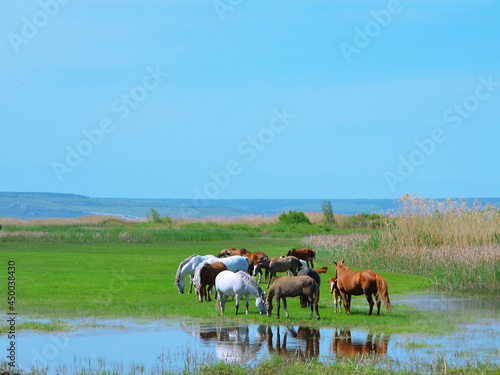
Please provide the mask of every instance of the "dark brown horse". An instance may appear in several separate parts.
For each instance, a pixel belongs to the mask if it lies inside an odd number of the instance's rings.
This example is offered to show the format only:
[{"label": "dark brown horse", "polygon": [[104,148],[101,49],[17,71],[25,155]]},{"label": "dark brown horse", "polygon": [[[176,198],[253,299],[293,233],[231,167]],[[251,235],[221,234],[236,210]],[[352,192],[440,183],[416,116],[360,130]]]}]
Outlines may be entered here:
[{"label": "dark brown horse", "polygon": [[310,268],[314,268],[313,261],[314,260],[316,255],[316,251],[308,247],[298,249],[292,248],[287,254],[287,256],[294,256],[299,259],[307,262],[307,264]]},{"label": "dark brown horse", "polygon": [[373,313],[374,302],[371,296],[375,294],[377,306],[377,315],[380,315],[380,310],[381,300],[383,300],[386,306],[387,310],[391,311],[392,309],[388,294],[387,284],[383,277],[372,270],[354,271],[344,265],[344,260],[335,263],[335,269],[337,281],[337,286],[342,297],[347,315],[350,315],[350,300],[352,295],[360,295],[365,294],[367,300],[370,306],[369,311],[369,316]]}]

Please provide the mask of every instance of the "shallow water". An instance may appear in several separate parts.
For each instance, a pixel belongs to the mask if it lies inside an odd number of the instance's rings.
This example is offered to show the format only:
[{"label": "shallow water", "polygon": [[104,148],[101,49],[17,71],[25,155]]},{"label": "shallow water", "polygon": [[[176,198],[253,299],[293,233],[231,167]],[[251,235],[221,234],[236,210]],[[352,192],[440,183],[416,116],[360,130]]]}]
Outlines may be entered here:
[{"label": "shallow water", "polygon": [[[213,362],[218,360],[231,361],[247,364],[254,364],[272,354],[292,354],[305,358],[317,357],[321,361],[332,361],[339,355],[369,355],[378,357],[395,367],[412,369],[415,363],[430,363],[445,359],[448,367],[464,366],[476,360],[500,364],[500,317],[498,304],[488,302],[477,303],[476,299],[453,297],[449,295],[412,295],[393,300],[421,308],[468,314],[475,311],[474,315],[486,316],[478,323],[461,325],[455,332],[438,335],[406,334],[376,334],[360,329],[345,330],[339,327],[312,328],[296,326],[278,326],[251,324],[216,325],[187,321],[88,320],[68,321],[73,328],[70,332],[60,333],[18,332],[16,344],[17,364],[27,372],[31,367],[48,368],[48,373],[71,373],[82,369],[122,371],[153,372],[165,369],[172,371],[194,368],[196,364]],[[0,340],[2,349],[8,347],[7,335],[1,335]]]}]

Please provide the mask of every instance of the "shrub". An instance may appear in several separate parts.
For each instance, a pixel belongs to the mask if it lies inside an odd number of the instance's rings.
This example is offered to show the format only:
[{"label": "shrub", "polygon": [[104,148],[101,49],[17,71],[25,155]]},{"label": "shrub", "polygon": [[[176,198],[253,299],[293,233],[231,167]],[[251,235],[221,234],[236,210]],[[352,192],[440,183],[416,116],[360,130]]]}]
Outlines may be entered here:
[{"label": "shrub", "polygon": [[330,201],[326,200],[324,200],[321,206],[322,211],[326,222],[332,226],[336,224],[336,220],[335,219]]},{"label": "shrub", "polygon": [[282,223],[287,224],[311,224],[311,223],[308,217],[301,211],[293,211],[291,210],[287,213],[283,212],[279,217],[279,221]]},{"label": "shrub", "polygon": [[150,210],[150,215],[146,214],[146,215],[151,222],[160,224],[162,223],[171,224],[173,220],[172,219],[167,213],[166,216],[162,217],[160,215],[158,211],[152,208]]}]

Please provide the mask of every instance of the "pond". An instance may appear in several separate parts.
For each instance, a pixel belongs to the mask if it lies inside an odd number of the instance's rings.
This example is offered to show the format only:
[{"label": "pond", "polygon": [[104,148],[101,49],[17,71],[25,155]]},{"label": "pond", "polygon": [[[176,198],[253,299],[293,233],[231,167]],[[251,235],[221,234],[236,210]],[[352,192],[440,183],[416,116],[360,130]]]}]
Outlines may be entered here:
[{"label": "pond", "polygon": [[[458,298],[447,295],[416,295],[395,299],[394,303],[404,303],[420,308],[469,313],[476,310],[485,316],[478,323],[461,325],[453,332],[436,335],[375,333],[360,329],[345,329],[341,327],[329,327],[313,328],[290,325],[286,326],[257,324],[223,323],[210,324],[187,320],[179,321],[89,320],[68,321],[74,329],[67,332],[53,333],[24,331],[18,332],[16,344],[16,363],[27,372],[33,367],[46,368],[48,373],[72,373],[86,369],[90,371],[145,372],[178,371],[193,369],[198,364],[215,362],[220,360],[252,365],[272,354],[284,355],[292,354],[302,358],[317,358],[321,361],[334,361],[338,355],[349,356],[370,355],[381,359],[400,369],[412,369],[415,363],[428,363],[444,359],[449,367],[465,366],[473,361],[484,361],[500,364],[500,327],[499,300],[488,301],[469,298]],[[8,347],[7,335],[1,335],[1,348]]]}]

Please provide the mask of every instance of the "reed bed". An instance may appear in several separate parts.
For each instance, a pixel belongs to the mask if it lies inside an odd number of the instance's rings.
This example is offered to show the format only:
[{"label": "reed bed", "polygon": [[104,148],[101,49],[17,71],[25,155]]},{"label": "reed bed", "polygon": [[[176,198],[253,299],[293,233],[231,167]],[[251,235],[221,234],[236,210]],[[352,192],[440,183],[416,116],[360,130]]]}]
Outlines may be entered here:
[{"label": "reed bed", "polygon": [[132,224],[146,220],[144,219],[132,220],[116,216],[106,215],[89,215],[73,219],[69,218],[36,219],[26,220],[0,217],[0,224],[7,227],[30,227],[37,226],[50,227],[73,226],[77,226],[90,225],[99,226],[104,224],[108,221],[120,222],[126,224]]},{"label": "reed bed", "polygon": [[198,223],[202,224],[211,223],[215,223],[221,225],[225,225],[240,224],[249,225],[255,227],[267,224],[274,224],[278,223],[279,219],[277,214],[275,215],[241,215],[229,217],[230,216],[208,216],[200,218],[194,218],[181,216],[177,217],[174,217],[173,226],[181,226],[187,224]]},{"label": "reed bed", "polygon": [[333,261],[345,259],[350,266],[361,268],[370,268],[389,271],[415,274],[428,276],[436,289],[485,294],[500,295],[500,211],[490,206],[482,206],[477,202],[448,200],[442,201],[407,195],[400,199],[401,209],[397,212],[390,212],[381,229],[372,233],[370,237],[342,236],[312,236],[303,240],[303,245],[314,247],[317,251],[317,257],[325,261]]},{"label": "reed bed", "polygon": [[496,209],[490,205],[483,206],[478,202],[458,201],[449,199],[444,201],[414,195],[412,196],[406,195],[399,199],[400,210],[388,213],[388,219],[382,232],[382,240],[394,248],[407,247],[450,245],[466,246],[493,243],[500,243],[500,210]]}]

